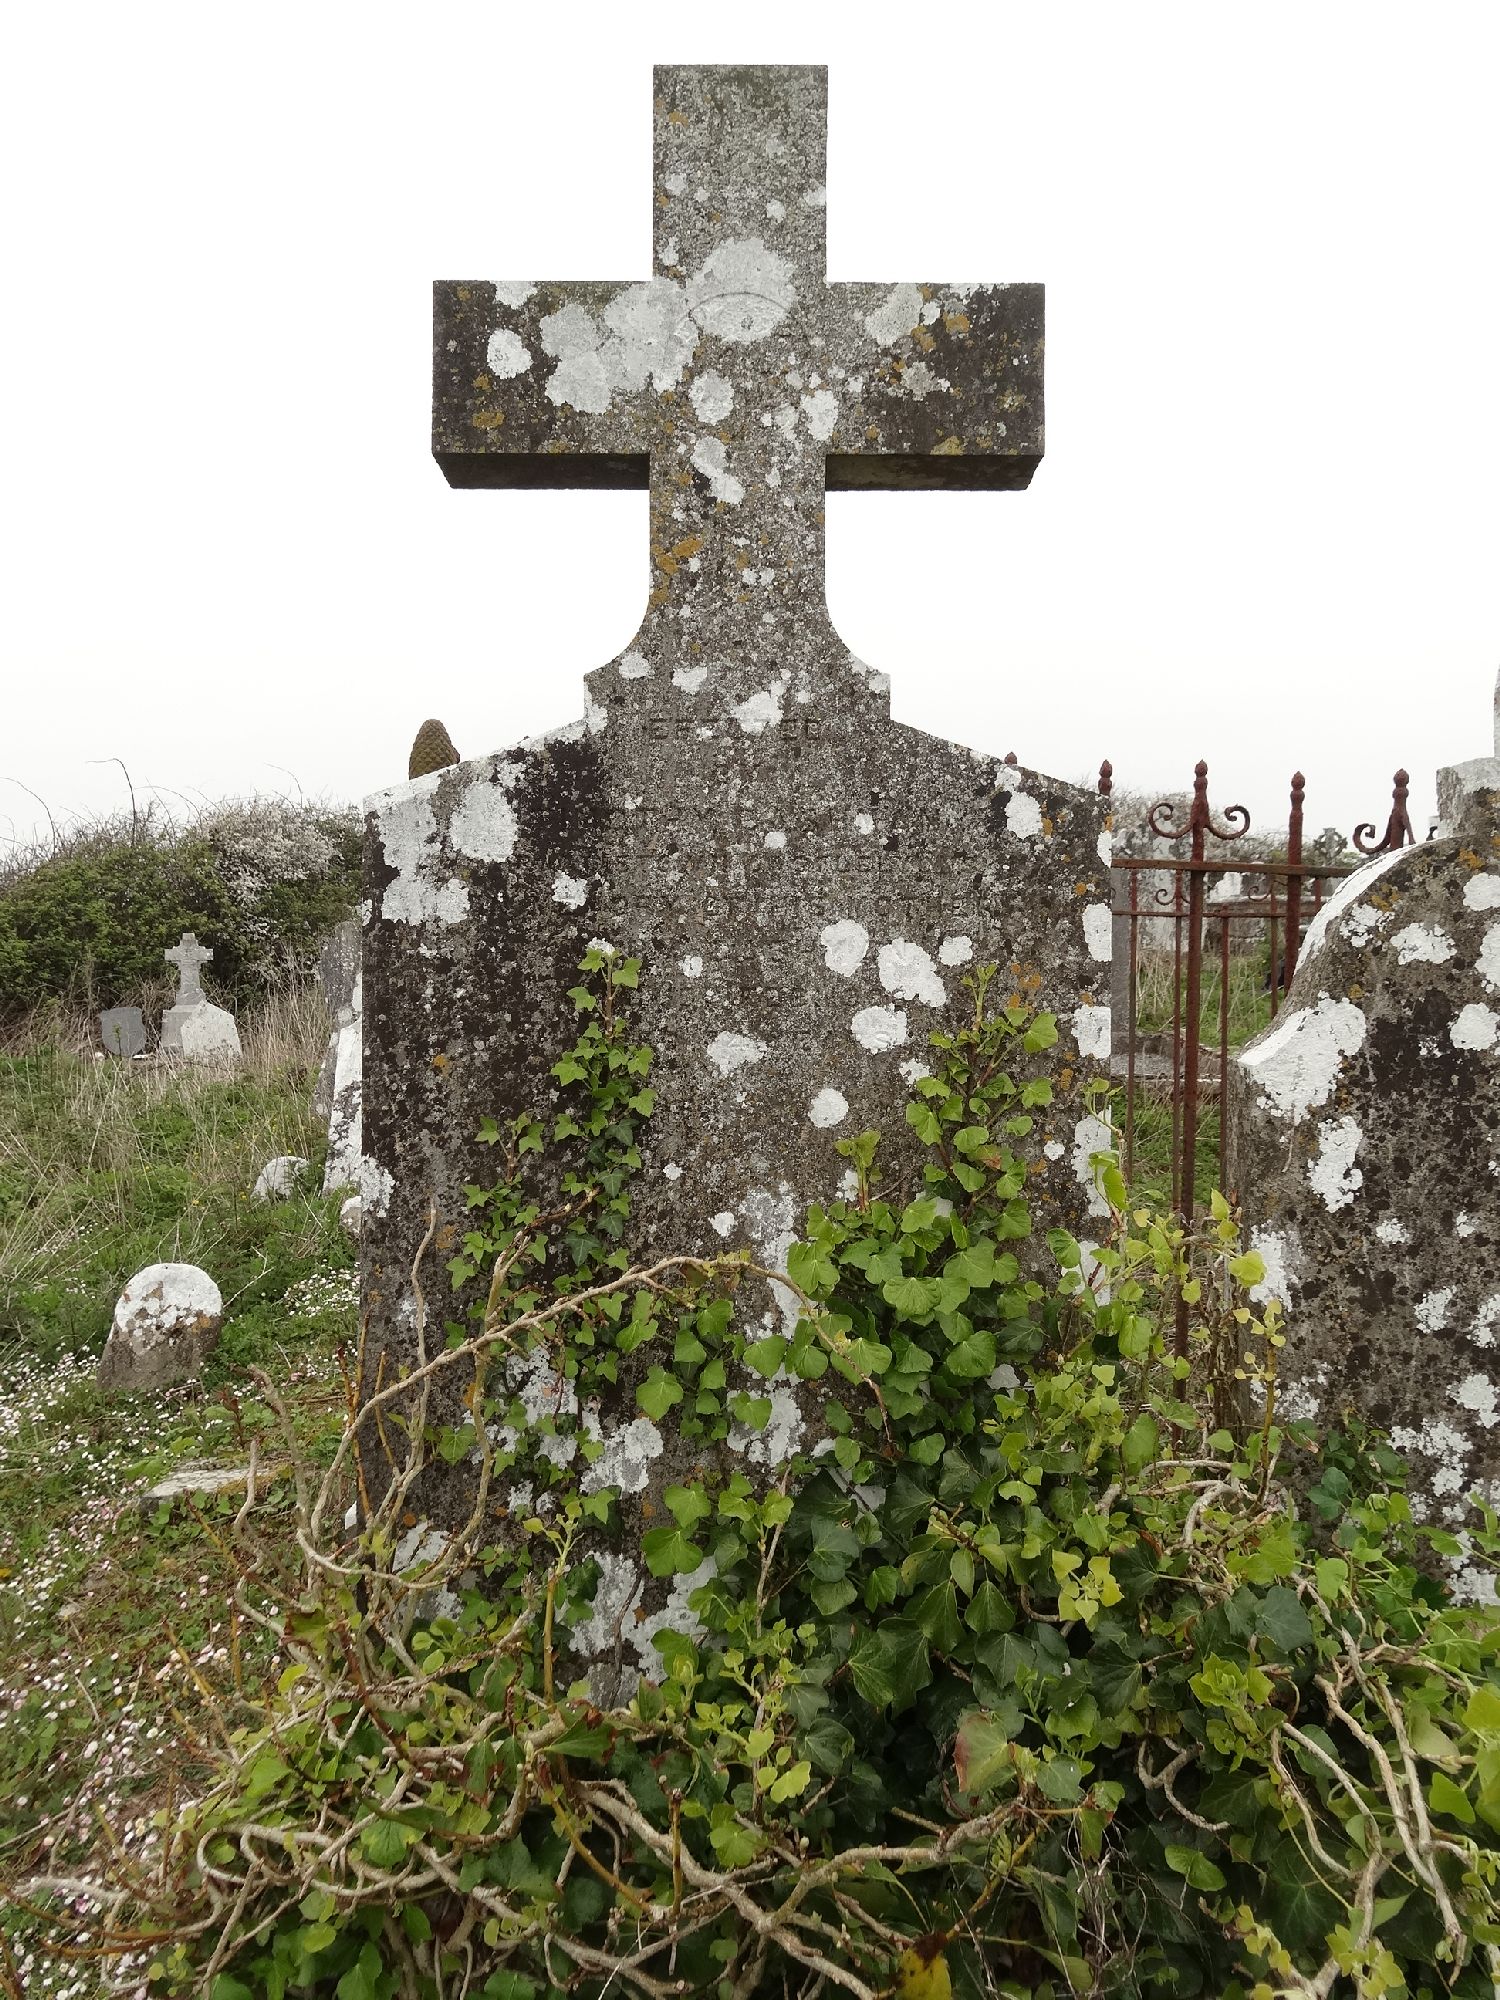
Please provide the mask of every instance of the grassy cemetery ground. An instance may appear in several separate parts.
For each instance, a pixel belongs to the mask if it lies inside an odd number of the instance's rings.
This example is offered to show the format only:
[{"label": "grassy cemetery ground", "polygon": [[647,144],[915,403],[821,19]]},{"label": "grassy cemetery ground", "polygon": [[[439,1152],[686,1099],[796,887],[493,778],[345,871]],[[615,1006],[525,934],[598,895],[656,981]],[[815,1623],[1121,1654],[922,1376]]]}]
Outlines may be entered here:
[{"label": "grassy cemetery ground", "polygon": [[[354,1247],[337,1227],[338,1198],[317,1193],[322,1139],[308,1102],[327,1027],[316,986],[285,990],[244,1021],[245,1061],[235,1076],[93,1058],[87,1022],[54,1010],[11,1034],[0,1058],[0,1880],[83,1867],[109,1829],[138,1840],[150,1812],[193,1783],[203,1707],[198,1679],[255,1675],[255,1634],[239,1631],[228,1610],[233,1572],[224,1537],[244,1494],[142,1508],[146,1489],[187,1462],[244,1468],[253,1438],[263,1467],[278,1465],[272,1413],[248,1371],[259,1367],[284,1397],[313,1460],[327,1455],[343,1421],[345,1397],[334,1353],[355,1331]],[[224,1336],[201,1384],[111,1401],[94,1389],[94,1367],[124,1278],[161,1260],[196,1262],[214,1276],[226,1300]],[[90,1968],[37,1964],[24,1918],[6,1921],[15,1978],[27,1994],[94,1992]],[[303,1190],[286,1202],[254,1203],[250,1191],[266,1159],[301,1154],[313,1164]],[[252,1515],[256,1558],[273,1566],[288,1559],[288,1500],[278,1488]]]}]

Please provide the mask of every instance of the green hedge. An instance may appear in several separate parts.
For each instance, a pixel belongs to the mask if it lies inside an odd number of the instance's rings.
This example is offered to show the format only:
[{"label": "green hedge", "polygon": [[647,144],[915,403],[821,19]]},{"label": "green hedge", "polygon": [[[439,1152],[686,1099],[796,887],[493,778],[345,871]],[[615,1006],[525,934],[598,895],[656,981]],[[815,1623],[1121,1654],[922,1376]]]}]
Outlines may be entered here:
[{"label": "green hedge", "polygon": [[309,969],[328,930],[350,913],[358,897],[360,827],[352,811],[257,801],[215,809],[186,829],[96,829],[0,885],[0,1022],[14,1022],[49,998],[106,1005],[130,1002],[171,975],[162,954],[188,929],[215,952],[206,981],[213,996],[232,1006],[249,1002],[290,969]]}]

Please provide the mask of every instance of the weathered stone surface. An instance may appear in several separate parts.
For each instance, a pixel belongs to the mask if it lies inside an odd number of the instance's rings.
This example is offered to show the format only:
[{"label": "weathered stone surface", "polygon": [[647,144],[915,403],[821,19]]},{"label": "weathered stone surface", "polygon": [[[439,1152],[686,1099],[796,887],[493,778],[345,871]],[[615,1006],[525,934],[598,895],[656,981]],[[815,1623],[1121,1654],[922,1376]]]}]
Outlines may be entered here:
[{"label": "weathered stone surface", "polygon": [[1347,880],[1310,926],[1291,991],[1279,1018],[1231,1064],[1230,1107],[1234,1168],[1251,1244],[1266,1258],[1265,1294],[1281,1297],[1288,1313],[1279,1407],[1287,1415],[1334,1424],[1350,1408],[1387,1429],[1410,1465],[1414,1504],[1435,1522],[1460,1523],[1471,1489],[1500,1494],[1500,902],[1500,794],[1473,792],[1452,835],[1389,853]]},{"label": "weathered stone surface", "polygon": [[351,1195],[344,1200],[339,1209],[339,1221],[341,1227],[347,1235],[356,1240],[360,1237],[362,1222],[362,1205],[361,1196]]},{"label": "weathered stone surface", "polygon": [[[179,1501],[196,1502],[211,1500],[225,1493],[243,1494],[248,1490],[250,1467],[224,1467],[187,1462],[140,1495],[140,1511],[150,1513],[161,1506],[174,1507]],[[285,1465],[276,1463],[256,1468],[256,1494],[263,1494],[269,1485],[287,1475]]]},{"label": "weathered stone surface", "polygon": [[309,1163],[303,1156],[275,1156],[265,1164],[257,1178],[251,1197],[260,1204],[289,1198],[296,1190],[299,1177],[307,1171]]},{"label": "weathered stone surface", "polygon": [[315,1111],[326,1121],[329,1141],[324,1177],[324,1191],[361,1184],[362,1172],[362,1003],[359,923],[352,919],[332,932],[320,958],[320,974],[332,1026],[313,1102]]},{"label": "weathered stone surface", "polygon": [[142,1011],[136,1007],[117,1007],[101,1012],[99,1022],[102,1046],[108,1054],[124,1058],[131,1058],[144,1053],[147,1043],[147,1035]]},{"label": "weathered stone surface", "polygon": [[158,1389],[197,1375],[220,1335],[224,1308],[218,1287],[205,1271],[186,1263],[160,1263],[144,1268],[129,1281],[117,1302],[110,1333],[98,1369],[98,1386],[107,1392],[128,1393]]},{"label": "weathered stone surface", "polygon": [[[462,1227],[464,1183],[494,1179],[494,1159],[474,1143],[481,1119],[549,1105],[551,1063],[576,1030],[566,991],[591,940],[644,960],[634,1025],[656,1051],[657,1102],[633,1199],[637,1249],[748,1249],[778,1265],[810,1199],[832,1196],[845,1178],[836,1140],[878,1125],[893,1169],[909,1156],[903,1102],[932,1030],[971,1003],[959,987],[967,968],[996,961],[1002,986],[1056,1009],[1079,1077],[1106,1057],[1110,921],[1103,803],[1094,795],[890,722],[886,680],[851,656],[827,618],[823,572],[824,483],[1024,486],[1041,453],[1040,288],[824,284],[824,82],[821,70],[658,70],[656,277],[644,285],[439,285],[433,449],[455,484],[644,484],[651,483],[652,594],[636,640],[588,681],[584,720],[551,735],[390,790],[369,802],[363,968],[367,1009],[362,1246],[368,1365],[410,1340],[409,1268],[433,1200],[443,1229]],[[685,1449],[638,1418],[622,1370],[622,1419],[598,1415],[630,1494],[682,1473]],[[1064,1096],[1047,1135],[1061,1214],[1096,1198],[1087,1161],[1105,1135]],[[777,1386],[771,1429],[738,1444],[760,1466],[788,1454],[815,1418],[810,1391]]]}]

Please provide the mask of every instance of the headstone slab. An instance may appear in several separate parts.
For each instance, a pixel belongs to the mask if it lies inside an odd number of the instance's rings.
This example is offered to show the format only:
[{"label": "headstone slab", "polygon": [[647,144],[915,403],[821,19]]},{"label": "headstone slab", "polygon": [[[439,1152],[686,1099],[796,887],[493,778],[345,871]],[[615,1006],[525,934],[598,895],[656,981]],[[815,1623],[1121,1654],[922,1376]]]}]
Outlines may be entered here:
[{"label": "headstone slab", "polygon": [[162,1045],[164,1051],[177,1053],[188,1059],[204,1061],[234,1061],[241,1056],[242,1050],[236,1022],[232,1013],[205,1001],[193,1007],[172,1009],[163,1019]]},{"label": "headstone slab", "polygon": [[108,1054],[126,1058],[133,1058],[144,1053],[147,1046],[147,1036],[143,1013],[139,1007],[118,1007],[103,1011],[99,1017],[99,1022],[102,1046]]},{"label": "headstone slab", "polygon": [[[439,285],[433,447],[455,484],[650,484],[652,591],[635,641],[589,679],[583,720],[544,738],[395,787],[369,801],[365,866],[363,1263],[368,1365],[410,1339],[410,1265],[435,1200],[440,1231],[462,1228],[465,1183],[494,1179],[478,1126],[553,1100],[549,1066],[577,1032],[567,992],[592,941],[644,961],[632,1025],[654,1049],[657,1101],[632,1198],[637,1250],[746,1248],[776,1266],[811,1200],[835,1195],[846,1174],[835,1141],[877,1125],[893,1168],[909,1154],[903,1105],[934,1028],[963,1017],[965,972],[995,961],[1001,988],[1057,1010],[1079,1080],[1107,1062],[1110,919],[1103,803],[1096,796],[890,722],[886,679],[850,655],[827,618],[823,569],[824,483],[1024,485],[1041,452],[1041,289],[825,284],[823,267],[824,74],[821,70],[657,70],[655,277],[638,285]],[[1088,1160],[1107,1135],[1071,1101],[1053,1113],[1047,1135],[1060,1216],[1096,1203]],[[804,1418],[785,1391],[769,1433],[746,1448],[764,1460],[793,1450]]]},{"label": "headstone slab", "polygon": [[[1291,990],[1276,1022],[1242,1050],[1230,1069],[1229,1108],[1233,1168],[1250,1242],[1267,1263],[1261,1297],[1276,1295],[1287,1305],[1287,1341],[1279,1362],[1278,1410],[1330,1430],[1350,1410],[1387,1431],[1408,1465],[1413,1510],[1436,1525],[1461,1528],[1473,1489],[1500,1500],[1500,790],[1473,793],[1451,834],[1390,852],[1347,879],[1310,925]],[[1460,1594],[1485,1593],[1484,1579],[1460,1559],[1451,1566]]]},{"label": "headstone slab", "polygon": [[314,1110],[327,1126],[328,1148],[324,1179],[325,1191],[360,1185],[362,1173],[362,996],[359,923],[352,919],[337,927],[328,939],[320,959],[320,974],[331,1020],[330,1035],[314,1096]]},{"label": "headstone slab", "polygon": [[1494,698],[1493,754],[1439,769],[1436,782],[1438,817],[1435,833],[1450,834],[1469,809],[1471,801],[1479,794],[1500,792],[1500,674],[1497,674]]}]

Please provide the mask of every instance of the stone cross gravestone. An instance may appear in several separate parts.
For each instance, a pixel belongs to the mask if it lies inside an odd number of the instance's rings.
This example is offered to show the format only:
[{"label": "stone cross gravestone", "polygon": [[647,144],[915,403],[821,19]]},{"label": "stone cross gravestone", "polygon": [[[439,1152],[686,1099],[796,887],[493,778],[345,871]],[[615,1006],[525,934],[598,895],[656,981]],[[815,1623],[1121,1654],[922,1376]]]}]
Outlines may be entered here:
[{"label": "stone cross gravestone", "polygon": [[[1331,1429],[1351,1409],[1387,1431],[1407,1461],[1413,1509],[1439,1527],[1462,1528],[1473,1489],[1500,1500],[1500,759],[1480,758],[1437,774],[1447,829],[1428,842],[1392,850],[1345,880],[1310,923],[1291,988],[1275,1023],[1237,1054],[1227,1082],[1233,1167],[1251,1242],[1267,1264],[1263,1292],[1285,1303],[1287,1343],[1280,1360],[1279,1413]],[[1488,1580],[1460,1557],[1450,1565],[1460,1594],[1489,1593]]]},{"label": "stone cross gravestone", "polygon": [[172,1007],[163,1016],[160,1041],[161,1053],[203,1059],[239,1057],[241,1049],[237,1028],[232,1015],[208,1001],[201,984],[201,967],[213,959],[213,949],[200,945],[194,933],[184,933],[177,946],[168,948],[162,956],[179,969],[179,988]]},{"label": "stone cross gravestone", "polygon": [[124,1058],[132,1058],[143,1054],[146,1048],[147,1038],[142,1010],[137,1007],[117,1007],[100,1012],[99,1021],[102,1045],[109,1054]]},{"label": "stone cross gravestone", "polygon": [[[639,1245],[699,1250],[744,1247],[776,1265],[812,1199],[833,1196],[846,1173],[837,1139],[879,1125],[894,1163],[905,1155],[904,1099],[933,1029],[970,1004],[959,985],[969,967],[996,962],[1002,988],[1056,1009],[1066,1037],[1106,1056],[1110,918],[1103,804],[1096,796],[890,722],[886,679],[853,657],[830,623],[824,596],[824,494],[832,486],[1024,488],[1042,455],[1042,292],[1036,285],[831,284],[824,277],[826,79],[822,69],[666,68],[655,72],[655,275],[641,283],[439,283],[435,295],[434,453],[454,485],[649,486],[651,587],[643,626],[618,659],[590,675],[581,723],[393,789],[369,802],[364,949],[365,1300],[369,1358],[410,1341],[409,1269],[432,1200],[446,1229],[462,1228],[464,1182],[494,1179],[494,1160],[473,1142],[482,1118],[549,1104],[549,1065],[576,1032],[566,990],[591,939],[643,958],[633,1023],[655,1050],[656,1106],[633,1199]],[[1064,1094],[1046,1137],[1062,1213],[1096,1204],[1088,1158],[1106,1134]],[[789,1391],[752,1457],[785,1455],[803,1423]]]}]

